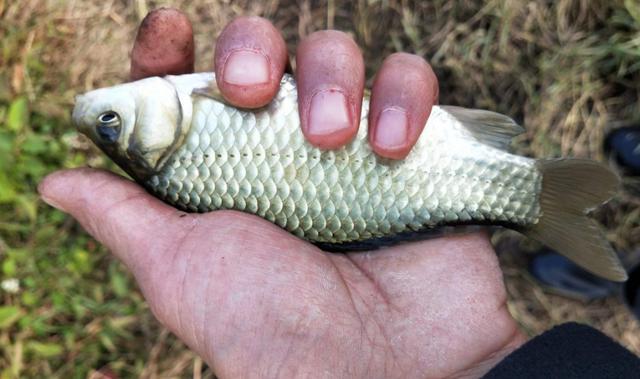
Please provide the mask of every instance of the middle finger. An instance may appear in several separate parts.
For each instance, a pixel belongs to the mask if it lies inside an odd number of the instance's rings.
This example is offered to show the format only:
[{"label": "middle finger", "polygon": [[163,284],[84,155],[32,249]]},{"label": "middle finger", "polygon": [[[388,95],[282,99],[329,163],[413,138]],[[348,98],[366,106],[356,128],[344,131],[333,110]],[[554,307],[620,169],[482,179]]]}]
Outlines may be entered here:
[{"label": "middle finger", "polygon": [[328,30],[313,33],[302,41],[297,49],[296,60],[297,71],[296,78],[298,87],[299,111],[303,133],[309,142],[318,147],[328,149],[336,149],[351,141],[356,135],[359,123],[365,77],[363,56],[353,39],[343,32]]}]

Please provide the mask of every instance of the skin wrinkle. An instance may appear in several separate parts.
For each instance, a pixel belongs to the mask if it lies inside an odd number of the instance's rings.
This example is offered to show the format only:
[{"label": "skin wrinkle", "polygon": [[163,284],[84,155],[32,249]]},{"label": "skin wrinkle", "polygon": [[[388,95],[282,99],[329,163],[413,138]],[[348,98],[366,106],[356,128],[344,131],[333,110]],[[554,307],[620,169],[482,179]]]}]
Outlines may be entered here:
[{"label": "skin wrinkle", "polygon": [[[276,365],[275,372],[275,376],[273,376],[277,378],[280,377],[285,362],[285,358],[281,358],[279,361],[279,364]],[[285,349],[283,357],[289,356],[293,342],[294,341],[290,341]],[[278,325],[276,325],[274,332],[275,335],[279,334],[278,333]]]},{"label": "skin wrinkle", "polygon": [[[243,371],[241,355],[236,357],[235,352],[240,349],[237,344],[243,344],[243,340],[237,341],[244,334],[252,333],[250,340],[258,340],[260,336],[257,329],[253,327],[249,329],[244,328],[241,322],[244,315],[241,308],[235,308],[227,304],[228,300],[226,297],[224,299],[208,296],[207,303],[211,305],[211,301],[215,299],[219,304],[218,309],[223,309],[228,308],[229,315],[219,320],[224,332],[220,335],[213,335],[205,333],[208,329],[203,329],[203,334],[206,334],[206,346],[205,351],[210,351],[207,356],[207,361],[220,377],[247,377],[248,373]],[[227,258],[227,251],[225,251],[223,256],[224,260],[223,270],[231,270],[234,268],[228,266],[226,260],[234,258]],[[254,309],[260,309],[264,308],[264,301],[260,300],[253,304]],[[216,275],[216,281],[211,279],[208,284],[208,289],[215,283],[221,282],[219,275]],[[248,358],[243,361],[250,361],[255,362],[255,357],[249,354],[250,349],[247,349]],[[267,320],[271,317],[269,313],[264,313],[261,318]],[[204,320],[212,321],[208,318],[212,309],[207,309],[207,316]],[[232,289],[231,284],[222,285],[230,288],[227,291]],[[228,372],[228,376],[223,374]],[[237,239],[233,236],[232,240]],[[209,274],[210,278],[214,275]],[[214,264],[209,267],[213,268]],[[210,293],[214,293],[212,289]],[[213,331],[215,334],[215,327]]]},{"label": "skin wrinkle", "polygon": [[[392,302],[387,292],[382,288],[378,282],[364,266],[359,264],[359,262],[351,255],[347,255],[347,259],[351,262],[354,268],[358,270],[361,275],[366,279],[371,286],[375,294],[377,294],[376,300],[382,299],[383,303],[389,311],[394,311],[399,315],[403,314]],[[386,329],[376,316],[375,313],[379,313],[370,307],[368,308],[371,313],[371,318],[381,335],[383,339],[386,343],[386,347],[382,346],[391,356],[393,362],[400,362],[399,358],[396,353],[391,339],[389,337]],[[385,358],[385,369],[388,361]]]},{"label": "skin wrinkle", "polygon": [[[217,41],[227,41],[232,42],[231,45],[241,48],[245,47],[258,50],[262,50],[263,46],[261,44],[257,43],[259,39],[246,38],[255,35],[256,31],[262,31],[261,37],[271,37],[264,34],[264,29],[261,29],[266,26],[263,21],[267,21],[266,20],[256,16],[251,16],[247,17],[238,17],[225,27],[219,36]],[[252,35],[241,34],[242,38],[237,38],[236,34],[232,34],[237,32],[237,25],[245,23],[248,25],[243,25],[243,29],[250,30],[252,31]],[[270,43],[275,42],[269,38]]]},{"label": "skin wrinkle", "polygon": [[[166,248],[166,252],[172,251],[171,257],[171,267],[176,267],[177,258],[180,256],[181,252],[177,247],[180,246],[190,232],[188,229],[187,231],[183,232],[183,236],[175,243],[175,247],[170,248]],[[180,312],[181,307],[176,306],[174,311],[175,315],[175,319],[177,320],[178,324],[177,330],[183,331],[182,317],[180,317],[178,313]],[[182,282],[182,291],[184,294],[184,285],[186,277],[186,264],[182,274],[183,279]],[[153,286],[154,293],[159,294],[157,286]]]},{"label": "skin wrinkle", "polygon": [[[384,100],[378,100],[375,106],[381,111],[391,106],[397,106],[405,109],[410,113],[416,111],[416,103],[422,103],[426,102],[426,96],[419,96],[429,92],[426,90],[428,81],[422,75],[408,74],[401,78],[402,84],[400,85],[383,82],[378,84],[378,88],[383,86],[385,89],[391,85],[395,88],[399,88],[399,93],[395,96],[387,96]],[[388,79],[380,79],[383,80],[390,80]],[[416,97],[416,91],[418,96]]]},{"label": "skin wrinkle", "polygon": [[[281,377],[296,377],[295,372],[291,373],[287,376],[281,376],[282,371],[287,360],[286,357],[290,357],[293,347],[293,340],[289,340],[283,354],[279,364],[276,368],[275,375],[276,378]],[[298,317],[297,326],[294,330],[294,334],[297,330],[301,330],[302,323],[300,318]],[[298,367],[295,363],[292,367]]]},{"label": "skin wrinkle", "polygon": [[[90,218],[89,221],[91,230],[102,238],[100,242],[104,243],[109,237],[116,240],[116,243],[109,247],[114,250],[119,250],[118,247],[123,239],[120,237],[120,231],[112,228],[112,230],[104,232],[104,224],[112,227],[118,225],[118,223],[108,221],[123,208],[126,206],[128,207],[137,200],[144,200],[145,194],[143,193],[135,193],[123,199],[113,202],[109,205],[97,210],[95,214],[102,214],[102,217],[98,218]],[[126,264],[130,264],[128,257],[124,259]]]},{"label": "skin wrinkle", "polygon": [[[246,248],[240,248],[240,250],[244,250]],[[302,320],[297,320],[298,324],[300,324],[298,323]],[[230,233],[223,233],[228,235]],[[278,253],[273,253],[276,254]],[[260,266],[262,266],[261,264]]]},{"label": "skin wrinkle", "polygon": [[[254,332],[258,340],[263,341],[273,341],[273,347],[265,349],[252,349],[257,356],[256,361],[261,362],[265,362],[266,367],[265,374],[259,376],[269,377],[273,377],[272,373],[275,367],[276,372],[284,369],[287,360],[288,354],[282,354],[282,345],[283,341],[288,341],[287,345],[292,345],[295,339],[296,341],[302,320],[302,316],[297,316],[293,325],[288,322],[286,325],[291,325],[291,330],[287,327],[283,328],[281,323],[277,323],[273,331],[268,328],[254,327]],[[271,291],[262,291],[260,306],[269,307],[265,305],[267,299],[266,294]],[[279,300],[272,308],[282,309],[284,308]],[[278,359],[269,358],[269,354],[277,354]],[[288,340],[284,338],[287,334],[291,336]],[[279,363],[278,367],[273,365],[277,360]],[[264,317],[265,322],[268,322],[269,317]],[[272,317],[278,318],[277,314]],[[290,350],[286,346],[285,350]],[[282,287],[282,284],[277,287]]]},{"label": "skin wrinkle", "polygon": [[[376,342],[375,334],[372,336],[362,315],[358,311],[359,320],[362,325],[361,329],[366,336],[371,348],[370,358],[367,363],[367,367],[372,367],[373,357],[377,347],[382,349],[391,355],[393,362],[400,362],[394,351],[390,340],[384,328],[376,315],[376,310],[371,306],[367,305],[367,302],[355,285],[353,289],[358,294],[367,310],[370,315],[367,319],[372,321],[375,326],[382,337],[386,344],[380,344]],[[351,256],[347,254],[346,258],[351,264],[352,268],[371,285],[375,296],[374,303],[383,298],[383,303],[391,309],[394,307],[387,299],[386,296],[376,282],[369,276],[368,272],[355,263]],[[343,279],[348,289],[350,298],[353,299],[353,294],[352,290],[345,279]],[[388,360],[384,359],[386,368]],[[341,270],[339,276],[344,277]],[[354,307],[357,312],[357,307]],[[355,304],[354,300],[351,301]]]},{"label": "skin wrinkle", "polygon": [[[211,302],[212,296],[206,296],[205,303],[205,309],[204,314],[202,318],[201,325],[202,344],[204,348],[205,355],[213,362],[215,361],[215,357],[214,350],[212,346],[213,341],[209,337],[205,331],[207,330],[207,323],[210,318],[210,313],[212,309]],[[211,286],[213,282],[213,266],[209,266],[208,273],[205,278],[206,284],[206,289],[205,293],[211,293],[212,291]]]},{"label": "skin wrinkle", "polygon": [[[152,264],[144,265],[144,274],[137,270],[133,271],[138,275],[144,275],[145,280],[140,281],[144,290],[147,283],[150,285],[148,296],[154,298],[167,298],[175,301],[183,297],[166,296],[165,291],[155,284],[161,284],[166,285],[166,282],[149,280],[155,276],[150,271],[156,267]],[[159,252],[154,254],[159,257],[166,257],[171,256],[171,262],[176,262],[178,257],[181,257],[183,253],[180,248],[195,226],[196,220],[193,220],[194,224],[192,228],[184,229],[182,236],[176,240],[169,240],[173,242],[166,247],[161,248]],[[166,317],[168,315],[167,311],[154,307],[156,301],[152,301],[149,305],[157,319],[164,325],[171,325],[170,318]],[[170,328],[175,333],[180,334],[184,331],[184,327],[182,323],[182,317],[178,314],[181,308],[176,302],[174,319],[178,324],[177,328]],[[186,264],[182,275],[176,276],[183,278],[181,287],[181,291],[184,291],[184,280],[186,277]],[[168,267],[175,267],[174,263]]]},{"label": "skin wrinkle", "polygon": [[[259,345],[257,342],[255,346],[251,346],[246,353],[249,361],[256,362],[252,367],[248,368],[244,377],[250,377],[248,373],[258,374],[257,377],[264,376],[262,372],[255,370],[260,370],[261,363],[265,361],[263,358],[264,350],[261,350]],[[266,338],[266,333],[269,328],[261,328],[259,324],[250,326],[252,327],[244,333],[251,333],[250,340],[253,341],[261,341]],[[265,307],[265,291],[260,291],[261,295],[255,305],[255,309],[260,309],[262,308],[269,309],[269,307]],[[276,338],[271,338],[273,344],[267,350],[272,353],[276,350],[277,342]],[[274,337],[280,332],[280,325],[276,323],[270,337]],[[266,321],[273,317],[272,313],[269,311],[264,314],[262,319]],[[264,372],[269,369],[263,368]],[[235,376],[231,375],[230,377],[237,377],[237,375]],[[260,361],[260,365],[256,363]],[[233,318],[236,319],[238,315]]]},{"label": "skin wrinkle", "polygon": [[[297,377],[296,374],[300,365],[299,357],[292,356],[294,339],[289,339],[284,350],[278,349],[281,353],[279,354],[281,357],[279,366],[277,365],[274,377]],[[304,318],[302,315],[296,318],[296,322],[291,331],[287,333],[296,336],[300,335],[300,332],[307,329],[308,323],[303,322]],[[281,343],[282,339],[282,333],[278,333],[277,329],[274,333],[276,339]],[[307,344],[313,346],[315,345],[311,342]],[[293,364],[289,364],[289,361],[293,361]],[[266,377],[272,377],[272,375],[266,375]],[[315,341],[318,337],[313,337]],[[286,374],[281,374],[282,372],[286,372]],[[294,372],[291,372],[292,368]]]},{"label": "skin wrinkle", "polygon": [[[181,289],[179,299],[185,299],[189,297],[185,292],[187,288],[187,280],[189,272],[189,268],[193,262],[194,250],[189,248],[188,250],[181,280]],[[207,350],[206,342],[208,339],[204,338],[204,342],[201,337],[206,329],[204,322],[204,318],[203,320],[201,332],[197,334],[195,320],[191,324],[191,330],[192,338],[196,346],[205,348],[205,353]],[[193,217],[192,223],[177,244],[177,247],[184,246],[189,239],[197,230],[200,224],[200,219],[197,217]],[[183,320],[178,311],[178,320],[180,329],[184,332],[186,332],[182,322]],[[207,288],[209,288],[210,280],[210,275],[206,275],[204,280],[207,282]],[[176,248],[176,252],[182,249]]]},{"label": "skin wrinkle", "polygon": [[388,294],[380,285],[371,274],[368,269],[365,268],[365,265],[361,265],[355,257],[351,254],[347,254],[346,257],[357,270],[366,278],[380,298],[389,309],[397,311],[399,313],[401,313],[399,309],[395,307]]},{"label": "skin wrinkle", "polygon": [[366,327],[363,319],[359,311],[352,293],[350,288],[342,273],[342,271],[337,263],[333,260],[331,256],[327,256],[329,262],[333,267],[337,275],[340,282],[345,290],[354,315],[357,317],[359,326],[360,338],[361,342],[363,336],[366,332]]},{"label": "skin wrinkle", "polygon": [[[103,188],[108,186],[109,182],[106,180],[102,180],[92,187],[92,192],[88,192],[85,187],[85,190],[80,189],[78,198],[81,200],[80,208],[88,207],[91,202],[90,200],[91,198],[90,193],[96,193],[100,192]],[[77,192],[78,190],[77,188],[73,188],[72,191]]]}]

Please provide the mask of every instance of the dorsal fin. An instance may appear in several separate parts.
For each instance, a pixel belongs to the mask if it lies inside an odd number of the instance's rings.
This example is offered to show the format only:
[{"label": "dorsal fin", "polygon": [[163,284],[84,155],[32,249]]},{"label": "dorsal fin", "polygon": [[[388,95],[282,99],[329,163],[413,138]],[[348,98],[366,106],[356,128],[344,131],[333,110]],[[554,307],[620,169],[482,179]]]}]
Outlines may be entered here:
[{"label": "dorsal fin", "polygon": [[509,117],[495,112],[483,110],[466,108],[454,106],[441,106],[441,108],[447,112],[457,120],[472,134],[474,138],[483,143],[502,150],[509,150],[513,138],[523,133],[525,130]]}]

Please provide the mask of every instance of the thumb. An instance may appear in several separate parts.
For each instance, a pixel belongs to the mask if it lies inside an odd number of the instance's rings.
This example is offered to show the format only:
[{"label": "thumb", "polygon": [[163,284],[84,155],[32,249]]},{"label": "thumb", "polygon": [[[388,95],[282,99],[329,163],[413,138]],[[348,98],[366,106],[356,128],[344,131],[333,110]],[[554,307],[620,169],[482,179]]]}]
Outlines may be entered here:
[{"label": "thumb", "polygon": [[171,226],[180,218],[181,212],[162,203],[145,192],[145,190],[131,181],[117,175],[105,171],[86,168],[57,171],[49,175],[40,183],[38,190],[43,200],[50,205],[73,216],[96,239],[107,247],[130,268],[138,266],[139,260],[144,258],[144,254],[134,254],[154,251],[162,241],[161,231]]}]

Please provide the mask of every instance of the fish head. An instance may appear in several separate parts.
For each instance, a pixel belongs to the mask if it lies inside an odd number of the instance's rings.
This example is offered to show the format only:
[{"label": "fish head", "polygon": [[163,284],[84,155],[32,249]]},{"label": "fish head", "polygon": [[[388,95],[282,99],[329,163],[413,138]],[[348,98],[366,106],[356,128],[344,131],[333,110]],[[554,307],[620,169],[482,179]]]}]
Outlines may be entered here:
[{"label": "fish head", "polygon": [[77,129],[88,137],[115,162],[135,179],[143,180],[157,172],[181,136],[183,119],[181,103],[176,88],[168,81],[157,76],[133,82],[94,90],[76,97],[72,118]]}]

